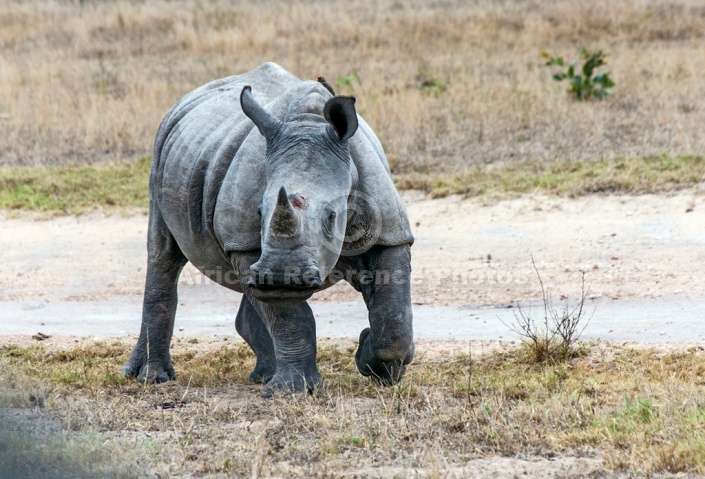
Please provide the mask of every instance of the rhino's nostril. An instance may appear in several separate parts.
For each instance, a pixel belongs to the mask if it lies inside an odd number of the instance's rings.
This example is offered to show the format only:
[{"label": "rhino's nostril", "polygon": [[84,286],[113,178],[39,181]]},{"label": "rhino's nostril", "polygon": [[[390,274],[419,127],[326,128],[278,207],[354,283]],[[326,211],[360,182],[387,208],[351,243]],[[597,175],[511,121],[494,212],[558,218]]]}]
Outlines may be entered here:
[{"label": "rhino's nostril", "polygon": [[258,284],[261,271],[257,264],[252,264],[249,269],[249,274],[246,281],[246,286],[254,286]]},{"label": "rhino's nostril", "polygon": [[306,286],[313,287],[320,287],[322,283],[319,270],[316,268],[312,269],[308,269],[302,276],[303,282]]}]

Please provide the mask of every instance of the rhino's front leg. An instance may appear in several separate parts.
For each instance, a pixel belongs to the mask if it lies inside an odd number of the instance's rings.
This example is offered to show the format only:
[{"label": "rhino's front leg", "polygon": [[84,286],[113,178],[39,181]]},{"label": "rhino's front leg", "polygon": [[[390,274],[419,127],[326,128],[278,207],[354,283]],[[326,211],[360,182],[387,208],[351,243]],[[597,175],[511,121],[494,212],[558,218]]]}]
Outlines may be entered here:
[{"label": "rhino's front leg", "polygon": [[368,308],[370,327],[363,330],[360,336],[358,349],[355,357],[358,369],[363,375],[373,377],[385,385],[395,384],[401,379],[414,354],[411,299],[410,294],[410,250],[409,245],[392,247],[376,247],[367,252],[361,262],[364,269],[357,272],[356,285],[361,291]]},{"label": "rhino's front leg", "polygon": [[293,307],[277,307],[258,300],[253,297],[246,280],[249,276],[251,265],[259,259],[259,253],[241,253],[232,257],[233,264],[238,272],[244,292],[241,307],[236,324],[238,332],[254,351],[257,357],[257,364],[249,379],[258,382],[266,382],[262,392],[263,397],[271,397],[275,394],[312,391],[322,384],[322,379],[316,365],[316,329],[315,320],[311,309],[305,301]]},{"label": "rhino's front leg", "polygon": [[187,261],[161,218],[161,214],[153,207],[150,213],[148,240],[148,262],[140,336],[130,357],[121,370],[126,377],[136,377],[139,382],[164,382],[176,378],[169,349],[173,332],[174,320],[177,304],[177,285],[180,272]]},{"label": "rhino's front leg", "polygon": [[313,313],[306,301],[292,307],[275,307],[252,298],[249,299],[267,327],[272,339],[274,349],[276,365],[274,375],[264,387],[262,393],[263,397],[270,397],[275,394],[296,393],[307,391],[311,392],[322,385],[322,378],[316,366],[316,328]]},{"label": "rhino's front leg", "polygon": [[248,344],[255,353],[256,357],[256,365],[249,377],[250,381],[257,383],[267,383],[274,376],[276,364],[275,361],[275,354],[272,339],[265,325],[246,295],[243,295],[235,324],[237,332]]}]

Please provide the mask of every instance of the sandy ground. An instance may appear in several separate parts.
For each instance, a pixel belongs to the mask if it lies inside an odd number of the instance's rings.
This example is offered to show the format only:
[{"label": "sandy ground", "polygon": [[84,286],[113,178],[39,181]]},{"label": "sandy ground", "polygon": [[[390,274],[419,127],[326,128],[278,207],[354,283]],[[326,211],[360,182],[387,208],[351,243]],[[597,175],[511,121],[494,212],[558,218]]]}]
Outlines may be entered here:
[{"label": "sandy ground", "polygon": [[[705,258],[705,196],[699,192],[688,191],[668,196],[646,196],[630,197],[591,196],[575,199],[529,196],[487,204],[455,197],[431,201],[414,192],[404,194],[416,241],[413,247],[413,301],[418,304],[441,305],[500,304],[540,298],[540,290],[531,262],[532,255],[546,285],[554,295],[579,295],[581,272],[585,274],[591,297],[624,298],[657,297],[679,294],[701,294],[705,292],[705,276],[701,273]],[[122,296],[140,296],[144,284],[147,216],[123,217],[94,213],[77,217],[63,217],[42,221],[0,218],[0,301],[28,299],[61,299],[70,301],[105,300]],[[315,295],[313,301],[349,301],[357,298],[357,293],[345,283]],[[204,282],[199,272],[189,265],[182,274],[182,285]]]},{"label": "sandy ground", "polygon": [[[494,202],[454,197],[433,201],[416,192],[404,193],[416,241],[412,249],[414,302],[418,337],[433,339],[505,339],[497,328],[484,331],[482,325],[512,318],[517,306],[541,299],[541,288],[532,265],[532,257],[550,296],[560,305],[562,297],[574,302],[580,295],[583,272],[590,304],[597,314],[587,333],[614,341],[639,341],[650,333],[649,341],[705,340],[705,327],[694,336],[670,325],[678,321],[691,330],[700,324],[700,312],[705,306],[705,213],[705,195],[695,189],[667,196],[592,196],[574,199],[533,196]],[[144,214],[127,217],[94,214],[37,221],[29,219],[0,218],[0,320],[5,334],[33,333],[43,325],[53,334],[122,336],[138,330],[145,271],[147,218]],[[182,273],[177,327],[186,327],[186,334],[233,334],[232,323],[240,296],[209,281],[189,264]],[[322,336],[354,337],[367,319],[359,294],[344,281],[312,298]],[[623,331],[615,331],[613,326],[628,325]],[[72,319],[77,316],[91,319],[81,322]]]}]

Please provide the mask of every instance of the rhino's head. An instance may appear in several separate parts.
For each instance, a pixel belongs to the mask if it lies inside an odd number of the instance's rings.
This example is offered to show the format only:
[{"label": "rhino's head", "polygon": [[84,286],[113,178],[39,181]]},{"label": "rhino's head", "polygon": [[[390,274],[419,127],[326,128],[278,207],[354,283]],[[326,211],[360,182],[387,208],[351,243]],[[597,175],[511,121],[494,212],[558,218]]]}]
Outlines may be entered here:
[{"label": "rhino's head", "polygon": [[274,305],[286,306],[296,304],[309,298],[318,289],[334,267],[341,253],[347,220],[348,197],[357,180],[357,172],[348,152],[347,141],[357,130],[358,124],[353,97],[332,97],[325,105],[323,117],[313,114],[288,115],[283,121],[276,119],[260,106],[253,98],[250,87],[244,87],[240,98],[243,111],[255,124],[266,140],[266,185],[263,199],[258,212],[261,218],[261,257],[251,268],[247,283],[256,298]]}]

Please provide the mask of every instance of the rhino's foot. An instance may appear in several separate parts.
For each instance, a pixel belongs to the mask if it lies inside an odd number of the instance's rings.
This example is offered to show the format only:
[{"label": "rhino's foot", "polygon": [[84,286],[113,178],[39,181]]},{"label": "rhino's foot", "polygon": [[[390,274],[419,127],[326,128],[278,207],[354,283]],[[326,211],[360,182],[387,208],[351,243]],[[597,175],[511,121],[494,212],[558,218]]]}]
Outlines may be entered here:
[{"label": "rhino's foot", "polygon": [[356,364],[360,373],[371,378],[384,386],[390,386],[400,382],[406,370],[406,366],[410,361],[413,354],[413,345],[410,350],[400,354],[398,359],[388,360],[383,359],[372,352],[371,343],[369,339],[370,329],[367,328],[361,332],[358,349],[355,356]]},{"label": "rhino's foot", "polygon": [[176,374],[171,360],[162,360],[138,361],[131,359],[122,367],[122,372],[125,377],[132,378],[136,378],[138,382],[145,383],[162,383],[176,379]]},{"label": "rhino's foot", "polygon": [[261,362],[258,360],[255,367],[249,376],[249,381],[254,383],[261,384],[265,384],[269,382],[275,374],[275,369],[274,365],[269,362]]},{"label": "rhino's foot", "polygon": [[323,379],[320,374],[314,367],[312,371],[302,373],[292,368],[283,372],[277,371],[269,382],[264,387],[262,391],[262,397],[270,398],[276,395],[286,395],[307,392],[312,393],[323,385]]}]

